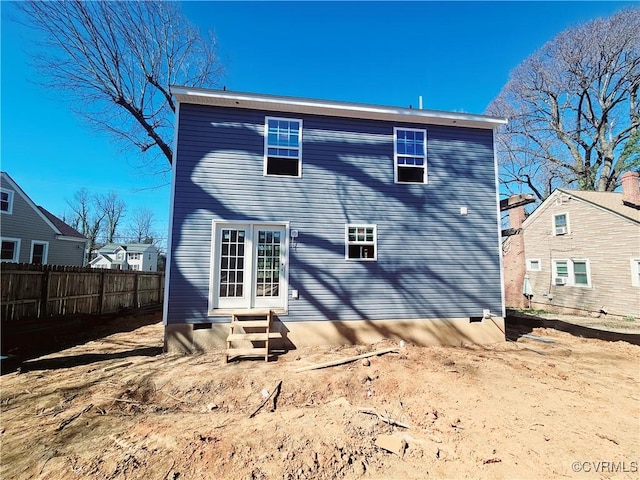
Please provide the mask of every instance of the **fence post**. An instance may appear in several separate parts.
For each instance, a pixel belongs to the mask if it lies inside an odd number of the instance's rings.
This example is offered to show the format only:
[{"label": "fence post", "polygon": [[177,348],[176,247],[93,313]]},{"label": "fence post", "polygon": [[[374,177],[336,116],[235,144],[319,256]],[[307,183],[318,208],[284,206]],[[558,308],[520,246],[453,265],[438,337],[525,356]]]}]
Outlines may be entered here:
[{"label": "fence post", "polygon": [[101,282],[99,301],[99,312],[101,315],[104,311],[104,305],[106,286],[106,271],[105,269],[101,269]]},{"label": "fence post", "polygon": [[133,308],[138,308],[140,307],[139,302],[139,275],[136,271],[136,273],[134,273],[134,287],[133,304]]},{"label": "fence post", "polygon": [[39,318],[43,318],[47,316],[48,311],[49,291],[50,269],[45,269],[42,273],[41,293],[40,304],[40,311]]}]

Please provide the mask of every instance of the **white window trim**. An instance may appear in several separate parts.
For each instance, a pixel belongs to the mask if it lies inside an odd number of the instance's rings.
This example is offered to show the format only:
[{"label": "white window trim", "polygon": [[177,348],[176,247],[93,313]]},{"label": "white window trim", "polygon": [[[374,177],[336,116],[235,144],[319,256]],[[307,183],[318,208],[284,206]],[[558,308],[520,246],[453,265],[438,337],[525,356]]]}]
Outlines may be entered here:
[{"label": "white window trim", "polygon": [[[211,242],[208,289],[208,315],[215,315],[224,312],[235,310],[241,310],[245,307],[232,308],[231,310],[219,307],[216,303],[218,286],[217,282],[219,269],[219,258],[216,254],[218,250],[218,237],[217,233],[218,229],[227,228],[247,228],[246,234],[250,242],[245,248],[246,255],[245,260],[253,271],[254,265],[253,245],[249,244],[253,241],[253,233],[256,228],[273,226],[284,228],[285,232],[283,242],[283,247],[285,252],[285,256],[282,265],[284,270],[282,277],[284,281],[283,286],[284,298],[284,314],[288,313],[289,297],[289,250],[290,222],[286,221],[252,221],[212,220]],[[247,295],[251,294],[250,288],[245,291]]]},{"label": "white window trim", "polygon": [[[556,213],[552,215],[552,226],[551,224],[552,232],[553,236],[561,236],[568,235],[571,233],[570,226],[570,220],[569,213],[567,212],[559,212],[561,213]],[[556,221],[556,217],[561,216],[563,216],[563,214],[566,218],[566,231],[563,233],[559,233],[557,232]]]},{"label": "white window trim", "polygon": [[[527,259],[526,262],[526,270],[529,271],[542,271],[542,263],[541,259],[533,258],[535,259]],[[534,269],[532,266],[533,261],[538,263],[538,268]]]},{"label": "white window trim", "polygon": [[30,263],[33,263],[33,259],[34,249],[35,245],[39,244],[44,245],[42,265],[46,265],[48,260],[49,241],[46,241],[32,240],[31,242],[30,257],[29,255],[30,261]]},{"label": "white window trim", "polygon": [[[303,136],[303,120],[298,118],[275,117],[271,116],[266,116],[264,126],[264,151],[263,172],[263,176],[290,178],[302,178],[302,158]],[[298,162],[298,176],[286,175],[276,175],[267,173],[268,156],[268,150],[269,146],[268,139],[268,124],[269,120],[274,120],[294,122],[299,122],[299,139],[298,154],[297,158]],[[288,147],[273,146],[276,148],[283,148],[287,149]],[[287,157],[285,158],[293,159],[297,157]]]},{"label": "white window trim", "polygon": [[3,241],[11,242],[15,242],[14,255],[13,259],[2,260],[2,262],[7,262],[18,263],[20,257],[21,239],[17,238],[9,237],[0,237],[0,242],[5,242]]},{"label": "white window trim", "polygon": [[[552,259],[552,285],[556,287],[556,278],[558,277],[557,270],[557,262],[567,262],[568,277],[566,277],[566,286],[581,288],[592,288],[591,274],[590,267],[590,263],[588,259],[577,258],[573,259]],[[575,274],[574,263],[576,262],[584,262],[586,265],[587,285],[577,284],[575,282]]]},{"label": "white window trim", "polygon": [[4,214],[8,214],[10,215],[12,214],[14,199],[14,191],[8,189],[2,188],[0,188],[0,192],[7,193],[8,195],[8,210],[0,210],[0,213]]},{"label": "white window trim", "polygon": [[[378,257],[377,228],[377,224],[353,223],[345,224],[344,235],[345,233],[345,260],[357,262],[364,261],[364,262],[377,261]],[[373,242],[360,241],[350,242],[349,239],[349,228],[373,228]],[[350,245],[373,245],[374,249],[374,256],[371,258],[350,258],[348,250]]]},{"label": "white window trim", "polygon": [[640,278],[639,280],[640,272],[640,258],[632,258],[631,260],[630,258],[631,273],[632,277],[631,279],[632,283],[632,286],[636,287],[640,287]]},{"label": "white window trim", "polygon": [[[394,127],[393,136],[394,160],[394,183],[401,184],[428,184],[427,153],[427,133],[426,129],[421,129],[398,127]],[[409,131],[422,132],[424,135],[424,166],[422,167],[424,170],[423,183],[413,182],[403,182],[398,180],[398,168],[397,137],[397,131]],[[411,167],[414,168],[421,168],[419,167]]]}]

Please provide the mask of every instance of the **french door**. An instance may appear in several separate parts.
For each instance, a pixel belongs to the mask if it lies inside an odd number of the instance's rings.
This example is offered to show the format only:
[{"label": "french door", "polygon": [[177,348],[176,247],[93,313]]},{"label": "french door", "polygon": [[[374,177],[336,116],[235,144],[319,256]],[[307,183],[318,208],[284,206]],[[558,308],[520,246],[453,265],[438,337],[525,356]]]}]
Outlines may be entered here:
[{"label": "french door", "polygon": [[211,302],[214,309],[232,309],[267,308],[284,309],[287,292],[287,230],[285,224],[235,224],[214,222],[213,234],[212,283]]}]

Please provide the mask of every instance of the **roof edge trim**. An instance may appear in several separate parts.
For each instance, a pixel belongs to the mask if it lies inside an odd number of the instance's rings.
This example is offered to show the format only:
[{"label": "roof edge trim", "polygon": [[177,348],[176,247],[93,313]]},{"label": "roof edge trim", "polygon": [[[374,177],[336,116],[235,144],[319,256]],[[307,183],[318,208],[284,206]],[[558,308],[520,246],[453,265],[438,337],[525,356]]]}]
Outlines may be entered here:
[{"label": "roof edge trim", "polygon": [[387,106],[336,101],[329,101],[304,98],[207,89],[195,87],[177,86],[172,85],[170,89],[173,96],[181,103],[187,103],[242,108],[273,110],[298,111],[306,113],[334,116],[354,116],[365,118],[387,120],[393,119],[413,123],[433,123],[443,125],[468,126],[494,129],[507,123],[507,118],[483,115]]}]

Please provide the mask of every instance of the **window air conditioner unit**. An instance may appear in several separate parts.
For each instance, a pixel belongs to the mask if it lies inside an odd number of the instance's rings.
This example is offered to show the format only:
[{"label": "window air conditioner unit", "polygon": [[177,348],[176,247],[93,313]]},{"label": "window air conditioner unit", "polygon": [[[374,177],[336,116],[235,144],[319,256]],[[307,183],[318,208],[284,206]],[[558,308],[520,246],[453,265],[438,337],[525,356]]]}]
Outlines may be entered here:
[{"label": "window air conditioner unit", "polygon": [[555,231],[556,235],[564,235],[568,232],[567,231],[566,227],[556,227]]},{"label": "window air conditioner unit", "polygon": [[566,278],[562,277],[556,277],[555,280],[555,285],[565,285],[566,283]]}]

